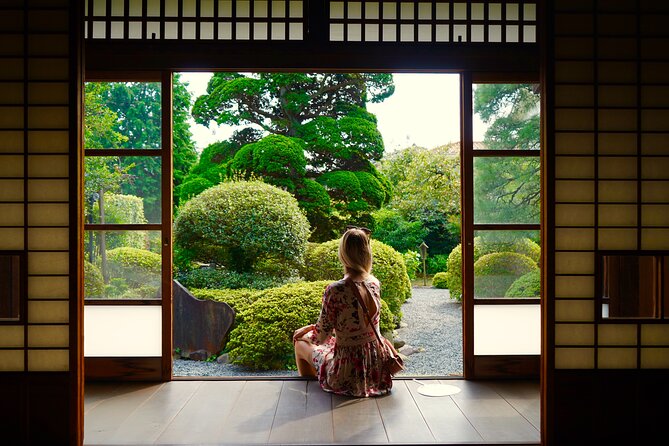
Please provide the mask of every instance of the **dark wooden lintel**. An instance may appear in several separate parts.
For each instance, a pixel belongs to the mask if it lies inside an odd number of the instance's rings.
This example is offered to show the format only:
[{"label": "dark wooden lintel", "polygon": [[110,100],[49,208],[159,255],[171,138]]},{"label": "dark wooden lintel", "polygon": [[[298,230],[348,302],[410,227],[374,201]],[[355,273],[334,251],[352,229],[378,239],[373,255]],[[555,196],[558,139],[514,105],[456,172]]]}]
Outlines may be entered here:
[{"label": "dark wooden lintel", "polygon": [[234,71],[248,70],[267,71],[380,71],[449,72],[472,71],[505,73],[510,72],[538,73],[540,64],[539,46],[535,44],[443,43],[327,43],[318,45],[302,42],[285,42],[153,41],[107,40],[86,40],[85,45],[85,64],[87,72],[126,71],[130,69],[149,72],[162,70],[183,71],[229,70]]}]

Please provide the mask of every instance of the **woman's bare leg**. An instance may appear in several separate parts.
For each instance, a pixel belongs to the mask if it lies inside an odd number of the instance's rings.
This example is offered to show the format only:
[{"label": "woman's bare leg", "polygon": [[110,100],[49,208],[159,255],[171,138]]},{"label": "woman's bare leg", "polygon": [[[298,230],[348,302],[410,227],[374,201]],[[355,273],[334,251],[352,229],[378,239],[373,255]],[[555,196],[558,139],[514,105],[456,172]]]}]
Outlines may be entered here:
[{"label": "woman's bare leg", "polygon": [[313,349],[312,345],[308,341],[298,340],[295,344],[295,358],[298,370],[298,374],[303,377],[307,377],[316,378],[316,370],[311,361],[311,356]]}]

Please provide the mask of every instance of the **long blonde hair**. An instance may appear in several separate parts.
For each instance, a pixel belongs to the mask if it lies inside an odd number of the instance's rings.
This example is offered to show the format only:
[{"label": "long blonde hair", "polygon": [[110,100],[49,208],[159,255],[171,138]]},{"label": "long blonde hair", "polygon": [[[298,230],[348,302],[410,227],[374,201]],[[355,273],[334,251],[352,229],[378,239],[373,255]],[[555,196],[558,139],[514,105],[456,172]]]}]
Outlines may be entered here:
[{"label": "long blonde hair", "polygon": [[338,257],[344,268],[345,273],[358,273],[362,275],[366,275],[370,274],[372,266],[372,253],[370,241],[368,234],[361,229],[353,228],[346,231],[340,240],[338,252]]}]

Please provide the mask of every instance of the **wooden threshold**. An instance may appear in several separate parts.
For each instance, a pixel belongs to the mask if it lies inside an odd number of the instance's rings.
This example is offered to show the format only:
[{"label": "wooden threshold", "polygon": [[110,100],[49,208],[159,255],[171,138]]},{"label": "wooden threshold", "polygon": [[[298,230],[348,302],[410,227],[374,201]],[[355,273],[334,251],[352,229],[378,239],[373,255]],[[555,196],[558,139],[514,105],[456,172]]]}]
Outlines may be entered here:
[{"label": "wooden threshold", "polygon": [[392,394],[383,397],[363,399],[342,397],[323,392],[315,380],[215,381],[175,381],[163,383],[87,383],[85,409],[85,445],[182,445],[311,444],[516,444],[540,444],[539,383],[534,381],[495,382],[491,381],[431,380],[460,387],[460,393],[444,397],[426,397],[417,392],[422,383],[413,380],[396,379]]}]

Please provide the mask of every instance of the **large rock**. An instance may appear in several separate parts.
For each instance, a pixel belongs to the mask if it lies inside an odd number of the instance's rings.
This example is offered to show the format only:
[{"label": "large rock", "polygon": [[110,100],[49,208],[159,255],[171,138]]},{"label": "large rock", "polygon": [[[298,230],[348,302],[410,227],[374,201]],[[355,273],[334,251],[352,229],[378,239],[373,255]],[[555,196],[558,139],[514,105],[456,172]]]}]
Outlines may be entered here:
[{"label": "large rock", "polygon": [[177,281],[174,281],[173,294],[173,346],[175,350],[180,351],[180,356],[188,358],[193,354],[193,358],[198,358],[206,354],[203,359],[219,353],[222,349],[227,335],[234,321],[235,311],[226,303],[197,299]]}]

